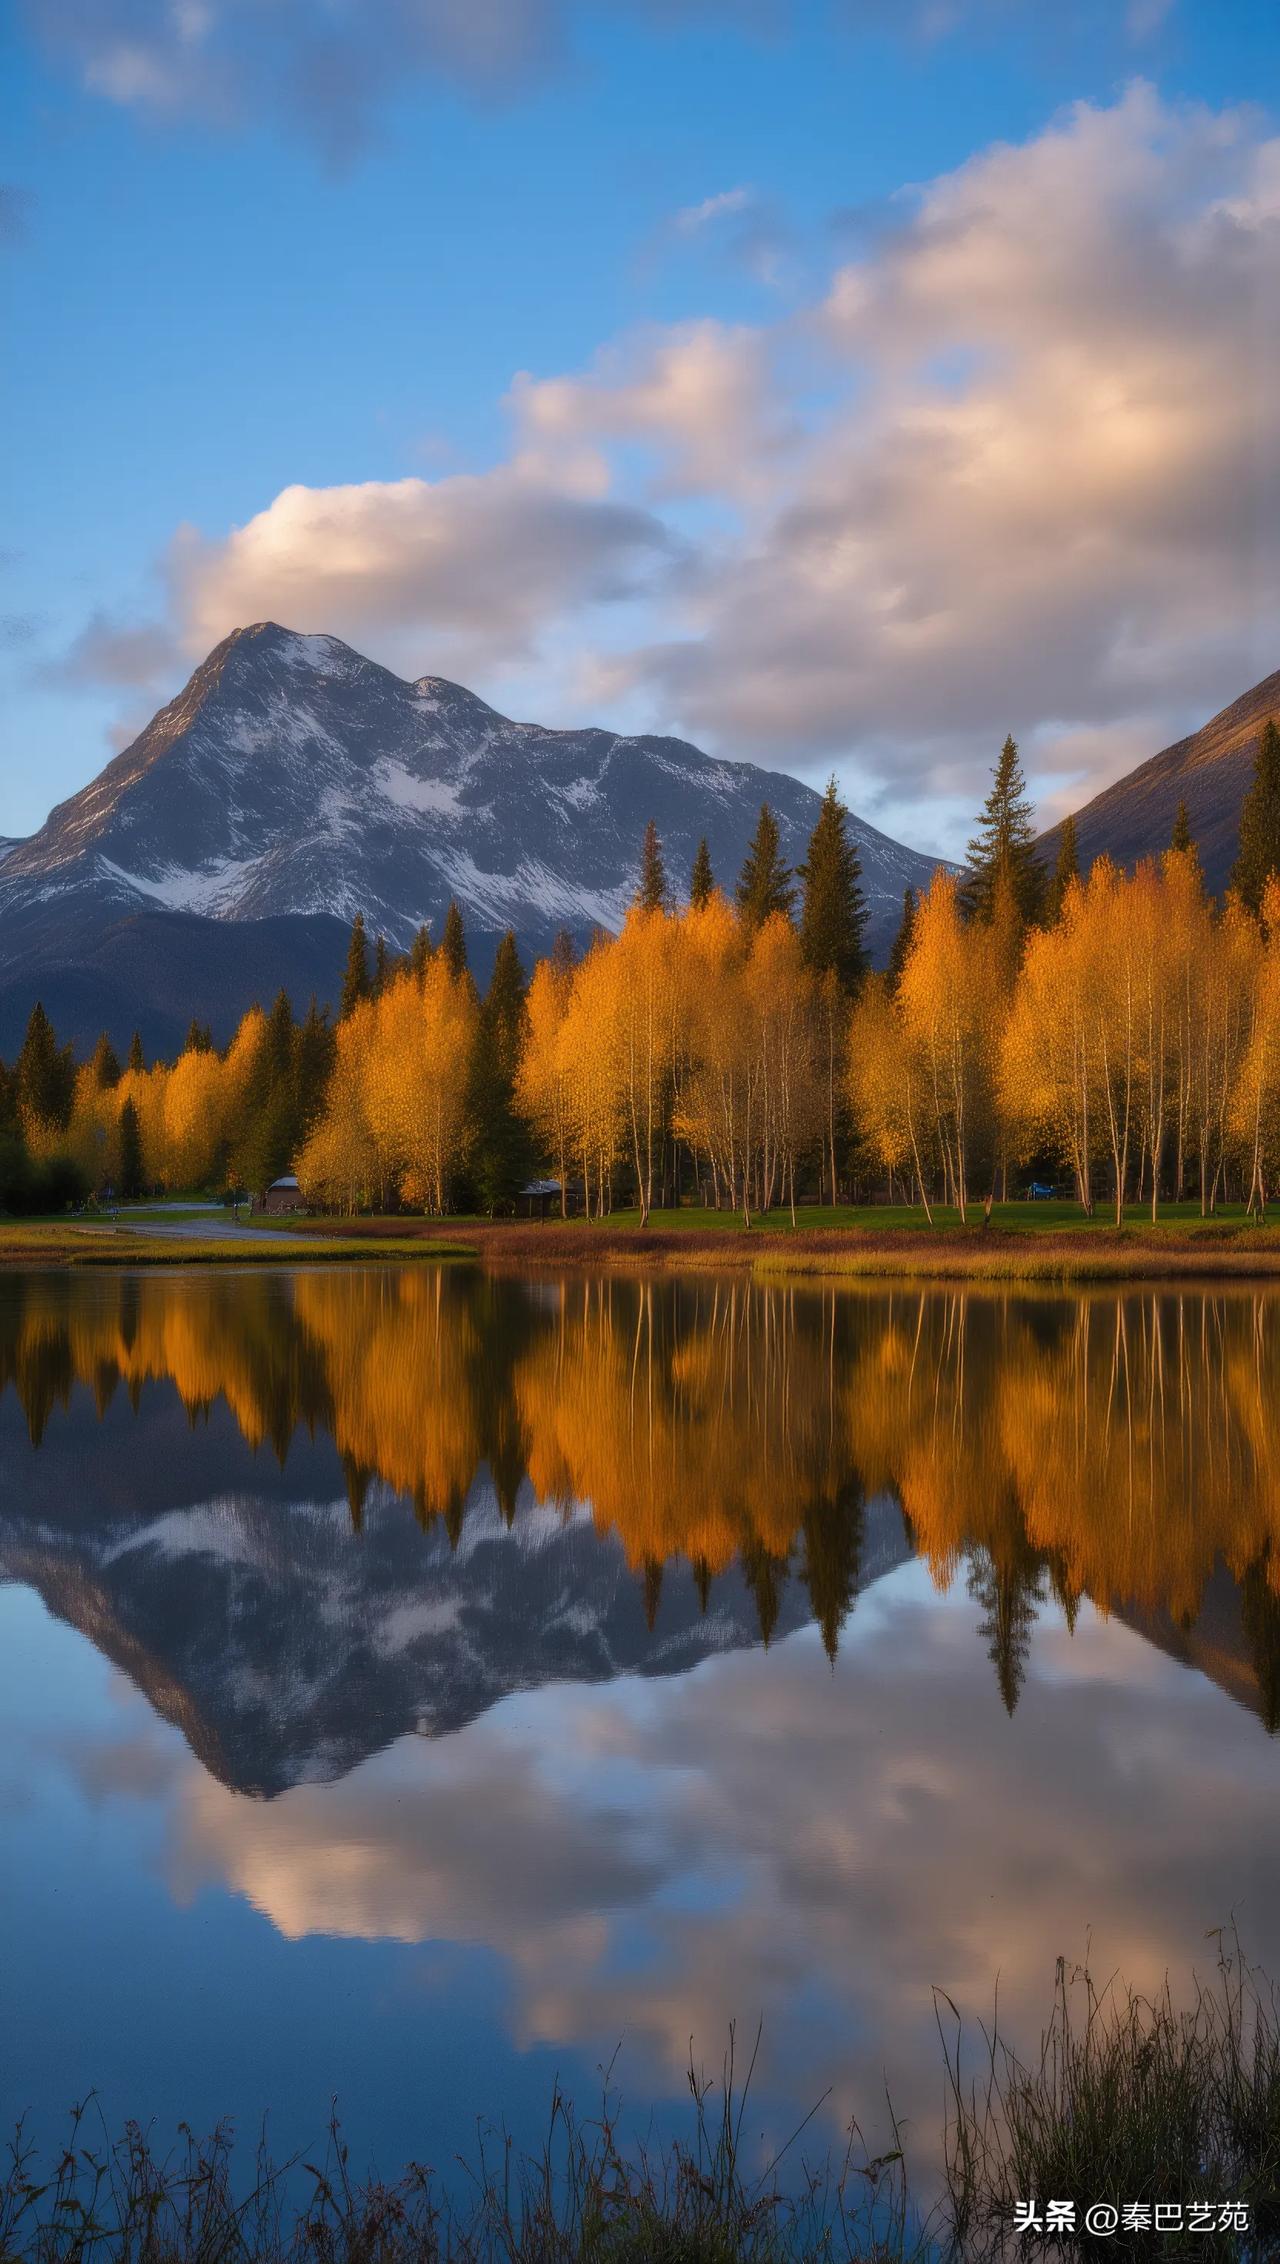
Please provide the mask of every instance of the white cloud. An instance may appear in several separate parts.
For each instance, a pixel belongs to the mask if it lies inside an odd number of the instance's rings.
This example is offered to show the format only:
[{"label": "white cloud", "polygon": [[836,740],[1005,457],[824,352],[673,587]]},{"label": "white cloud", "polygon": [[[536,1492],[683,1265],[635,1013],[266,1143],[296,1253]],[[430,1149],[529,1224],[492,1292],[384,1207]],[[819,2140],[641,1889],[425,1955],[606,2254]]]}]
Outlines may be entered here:
[{"label": "white cloud", "polygon": [[189,654],[263,615],[344,634],[382,660],[491,679],[516,662],[526,707],[563,722],[563,685],[589,686],[615,713],[802,770],[837,763],[850,790],[885,823],[919,837],[923,792],[937,811],[971,804],[1009,727],[1056,795],[1078,774],[1081,794],[1174,737],[1276,666],[1280,589],[1280,318],[1280,150],[1243,115],[1168,105],[1140,84],[1109,108],[1080,104],[1023,145],[995,147],[902,200],[897,225],[832,277],[817,304],[765,327],[693,321],[607,344],[585,371],[513,381],[513,454],[487,473],[317,489],[293,486],[225,538],[184,531],[166,565],[176,627]]},{"label": "white cloud", "polygon": [[167,567],[188,651],[202,653],[234,627],[263,617],[338,634],[412,670],[482,671],[524,658],[549,620],[635,595],[674,563],[678,542],[659,520],[634,505],[548,483],[516,462],[484,475],[460,475],[433,483],[418,478],[317,489],[291,486],[245,525],[216,541],[184,529],[176,540]]},{"label": "white cloud", "polygon": [[672,224],[676,232],[686,235],[698,233],[708,225],[727,216],[740,214],[754,203],[753,193],[747,186],[738,186],[709,196],[700,202],[677,211]]},{"label": "white cloud", "polygon": [[755,489],[787,442],[788,428],[769,368],[769,341],[760,330],[702,320],[642,334],[601,352],[588,373],[538,381],[523,372],[516,380],[511,397],[527,450],[546,451],[551,462],[576,461],[584,444],[640,443],[659,461],[659,489],[668,493],[708,492],[727,496]]}]

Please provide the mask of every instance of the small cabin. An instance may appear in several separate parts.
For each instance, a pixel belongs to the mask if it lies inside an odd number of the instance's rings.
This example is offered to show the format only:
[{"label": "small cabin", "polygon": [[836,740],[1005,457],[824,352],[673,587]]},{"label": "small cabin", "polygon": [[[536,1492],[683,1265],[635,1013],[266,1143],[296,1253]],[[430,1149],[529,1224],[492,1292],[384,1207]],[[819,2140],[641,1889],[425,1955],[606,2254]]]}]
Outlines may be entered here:
[{"label": "small cabin", "polygon": [[261,1208],[264,1213],[277,1214],[301,1211],[305,1207],[303,1198],[296,1175],[288,1174],[277,1179],[266,1190],[262,1200]]},{"label": "small cabin", "polygon": [[561,1205],[561,1182],[557,1179],[546,1178],[532,1180],[521,1188],[518,1207],[525,1217],[545,1220],[552,1210],[559,1212]]}]

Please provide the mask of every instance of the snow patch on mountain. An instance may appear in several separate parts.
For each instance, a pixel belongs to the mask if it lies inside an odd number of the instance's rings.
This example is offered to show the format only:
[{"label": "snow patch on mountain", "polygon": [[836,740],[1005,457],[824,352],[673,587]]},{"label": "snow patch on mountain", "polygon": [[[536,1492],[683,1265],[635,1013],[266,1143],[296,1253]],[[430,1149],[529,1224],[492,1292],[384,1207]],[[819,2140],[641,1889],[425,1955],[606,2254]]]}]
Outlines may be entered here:
[{"label": "snow patch on mountain", "polygon": [[395,808],[424,815],[458,817],[464,814],[464,805],[456,785],[446,779],[424,778],[414,773],[403,764],[390,759],[384,759],[374,766],[371,783]]},{"label": "snow patch on mountain", "polygon": [[228,860],[202,871],[193,871],[172,867],[157,876],[149,876],[128,872],[104,856],[99,858],[100,867],[118,884],[168,909],[214,916],[236,905],[245,877],[255,871],[256,859]]}]

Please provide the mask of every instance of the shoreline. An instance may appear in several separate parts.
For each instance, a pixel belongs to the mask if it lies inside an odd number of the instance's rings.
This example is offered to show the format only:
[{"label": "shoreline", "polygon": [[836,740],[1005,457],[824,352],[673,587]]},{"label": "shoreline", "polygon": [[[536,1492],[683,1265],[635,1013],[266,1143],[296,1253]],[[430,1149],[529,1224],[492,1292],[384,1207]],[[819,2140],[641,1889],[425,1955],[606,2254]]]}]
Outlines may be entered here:
[{"label": "shoreline", "polygon": [[1114,1226],[1085,1223],[1045,1227],[866,1225],[813,1228],[770,1225],[706,1227],[599,1222],[423,1221],[370,1219],[337,1227],[324,1220],[281,1230],[255,1226],[232,1231],[182,1232],[159,1225],[0,1222],[0,1271],[24,1267],[268,1265],[471,1261],[494,1273],[578,1270],[633,1272],[742,1271],[761,1278],[1065,1284],[1280,1279],[1280,1231],[1229,1221]]}]

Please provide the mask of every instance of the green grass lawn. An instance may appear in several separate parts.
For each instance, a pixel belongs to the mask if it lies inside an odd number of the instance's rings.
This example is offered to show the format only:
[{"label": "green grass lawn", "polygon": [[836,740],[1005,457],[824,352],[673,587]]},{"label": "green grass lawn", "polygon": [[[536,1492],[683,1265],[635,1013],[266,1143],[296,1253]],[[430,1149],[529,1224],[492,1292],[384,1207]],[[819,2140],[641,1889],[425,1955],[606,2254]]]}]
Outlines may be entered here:
[{"label": "green grass lawn", "polygon": [[[802,1233],[850,1230],[931,1232],[921,1206],[876,1204],[858,1206],[798,1205],[794,1230]],[[1099,1206],[1091,1220],[1085,1217],[1078,1204],[1069,1201],[1013,1202],[994,1205],[990,1224],[1005,1231],[1035,1233],[1073,1229],[1089,1232],[1113,1230],[1111,1206]],[[648,1224],[652,1231],[742,1231],[741,1212],[688,1206],[651,1211]],[[1242,1204],[1220,1205],[1215,1218],[1201,1219],[1198,1201],[1162,1204],[1157,1231],[1200,1232],[1242,1226],[1247,1222]],[[574,1218],[565,1223],[555,1212],[544,1222],[563,1231],[567,1226],[584,1232],[639,1228],[640,1213],[632,1207],[612,1210],[603,1221]],[[981,1234],[984,1230],[981,1204],[971,1206],[965,1230],[954,1208],[934,1205],[933,1232]],[[783,1234],[792,1232],[791,1212],[785,1207],[752,1216],[753,1231]],[[430,1223],[452,1229],[531,1222],[458,1215]],[[1148,1207],[1126,1206],[1124,1227],[1152,1230]],[[404,1231],[405,1219],[359,1220],[359,1227]],[[338,1230],[333,1222],[316,1219],[310,1229]]]}]

